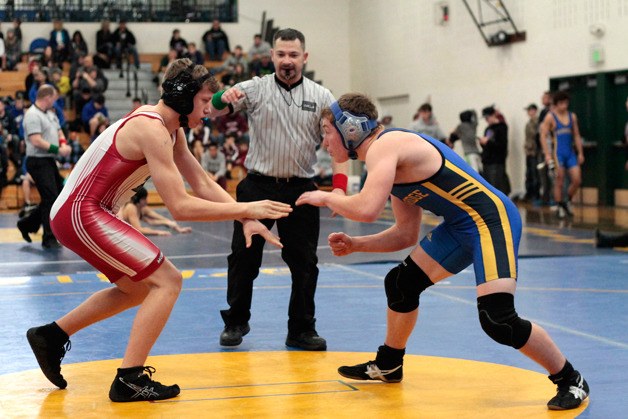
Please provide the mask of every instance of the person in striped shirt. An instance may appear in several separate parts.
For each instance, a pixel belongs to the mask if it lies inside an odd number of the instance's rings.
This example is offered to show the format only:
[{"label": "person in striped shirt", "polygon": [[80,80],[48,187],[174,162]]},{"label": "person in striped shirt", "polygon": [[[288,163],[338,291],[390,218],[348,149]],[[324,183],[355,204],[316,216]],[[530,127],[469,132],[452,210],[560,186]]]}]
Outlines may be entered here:
[{"label": "person in striped shirt", "polygon": [[[376,220],[391,195],[395,224],[386,230],[373,235],[352,237],[344,233],[334,232],[328,238],[331,249],[337,257],[356,252],[392,252],[414,246],[409,256],[386,275],[384,283],[388,302],[387,319],[388,327],[384,344],[379,347],[375,360],[353,366],[342,366],[337,371],[344,377],[361,380],[379,380],[392,383],[400,382],[403,377],[403,359],[407,341],[418,319],[420,294],[430,286],[461,271],[473,263],[476,278],[479,319],[484,332],[498,343],[515,348],[545,368],[551,381],[558,386],[558,394],[547,403],[550,410],[576,409],[588,396],[589,388],[581,374],[573,368],[545,330],[537,324],[520,318],[515,310],[514,297],[517,280],[517,254],[522,225],[516,206],[502,193],[485,180],[457,154],[441,142],[424,134],[402,129],[385,130],[377,121],[377,111],[371,100],[362,94],[345,94],[328,109],[323,110],[324,145],[336,162],[344,162],[352,152],[368,165],[369,173],[362,191],[356,195],[344,196],[321,191],[306,192],[297,201],[297,205],[327,206],[335,212],[355,221],[371,222]],[[443,217],[443,222],[424,237],[417,247],[423,208]]]},{"label": "person in striped shirt", "polygon": [[[239,83],[224,93],[224,100],[232,104],[235,110],[243,110],[248,114],[250,143],[245,162],[247,176],[237,185],[237,201],[242,202],[261,199],[273,199],[293,205],[303,192],[317,189],[313,181],[316,150],[322,141],[321,111],[332,103],[334,98],[328,89],[303,76],[303,69],[308,59],[304,35],[296,29],[281,29],[274,34],[272,57],[276,69],[275,73]],[[282,257],[290,268],[293,283],[288,312],[288,330],[286,345],[307,350],[326,350],[326,340],[318,335],[315,326],[315,293],[318,275],[317,253],[320,219],[319,208],[306,205],[297,208],[287,217],[277,221],[277,227],[283,242]],[[263,238],[254,238],[252,246],[246,247],[240,224],[235,223],[232,244],[232,252],[228,258],[228,281],[227,300],[229,308],[220,312],[226,325],[220,337],[220,345],[232,347],[239,345],[250,330],[249,321],[251,314],[253,283],[261,267],[264,242]],[[344,195],[347,183],[346,166],[338,164],[334,168],[334,193]],[[269,229],[275,220],[261,220]]]}]

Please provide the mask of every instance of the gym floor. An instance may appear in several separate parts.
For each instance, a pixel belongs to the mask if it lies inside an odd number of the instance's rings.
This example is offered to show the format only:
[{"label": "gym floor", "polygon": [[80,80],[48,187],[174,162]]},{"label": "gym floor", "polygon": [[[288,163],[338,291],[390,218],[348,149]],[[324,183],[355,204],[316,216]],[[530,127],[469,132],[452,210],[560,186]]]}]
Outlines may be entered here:
[{"label": "gym floor", "polygon": [[[69,387],[58,391],[41,373],[25,338],[27,328],[55,320],[98,290],[112,285],[70,250],[43,251],[38,234],[31,244],[25,243],[15,227],[17,216],[14,212],[0,213],[0,312],[2,337],[0,348],[5,363],[0,364],[0,417],[285,417],[343,417],[500,418],[558,417],[623,418],[627,407],[624,373],[628,364],[628,248],[595,249],[593,241],[595,227],[610,230],[628,229],[628,210],[577,207],[573,220],[557,220],[547,209],[521,205],[524,233],[520,248],[519,281],[516,302],[518,313],[544,327],[591,386],[591,396],[577,411],[549,412],[544,404],[556,393],[544,370],[515,350],[495,343],[482,332],[477,319],[474,278],[470,268],[423,293],[420,320],[408,344],[402,384],[351,381],[336,374],[337,367],[371,360],[384,339],[386,298],[383,289],[383,276],[409,252],[386,254],[358,254],[336,259],[326,246],[326,236],[334,230],[354,234],[369,234],[386,228],[393,222],[388,211],[376,223],[363,224],[332,217],[323,209],[319,247],[320,273],[317,294],[317,330],[328,342],[328,352],[316,353],[285,348],[290,275],[277,250],[267,246],[262,271],[255,285],[250,333],[237,349],[224,349],[217,343],[223,324],[218,310],[226,308],[226,264],[232,229],[231,223],[190,223],[192,234],[152,238],[184,274],[184,288],[169,321],[153,349],[147,364],[158,368],[154,378],[167,384],[178,383],[182,389],[180,397],[164,402],[113,404],[106,394],[123,354],[135,309],[76,333],[61,367]],[[426,213],[422,235],[438,224],[438,218]]]}]

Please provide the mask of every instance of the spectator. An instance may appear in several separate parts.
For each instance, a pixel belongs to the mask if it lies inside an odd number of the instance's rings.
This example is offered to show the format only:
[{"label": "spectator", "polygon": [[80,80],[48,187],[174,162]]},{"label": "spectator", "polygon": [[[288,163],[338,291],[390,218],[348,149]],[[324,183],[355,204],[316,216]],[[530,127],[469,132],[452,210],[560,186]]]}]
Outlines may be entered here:
[{"label": "spectator", "polygon": [[153,80],[158,85],[163,78],[163,77],[169,65],[177,59],[177,51],[171,48],[166,55],[163,56],[160,62],[160,66],[158,72],[155,76]]},{"label": "spectator", "polygon": [[486,120],[489,125],[484,132],[484,136],[480,138],[480,144],[482,148],[482,154],[483,176],[489,183],[508,196],[510,192],[510,183],[506,171],[506,160],[508,149],[508,126],[499,115],[501,114],[492,106],[487,106],[482,111],[482,115]]},{"label": "spectator", "polygon": [[105,105],[105,97],[101,94],[96,94],[83,108],[81,115],[81,120],[83,124],[83,128],[93,137],[98,125],[104,122],[109,123],[109,116],[107,107]]},{"label": "spectator", "polygon": [[200,65],[204,65],[204,58],[203,54],[199,51],[196,45],[197,44],[193,42],[189,42],[187,46],[187,51],[186,56],[194,63]]},{"label": "spectator", "polygon": [[222,72],[226,72],[222,79],[223,84],[229,84],[224,80],[229,80],[229,77],[235,73],[236,73],[236,65],[241,63],[242,67],[242,74],[243,72],[246,78],[249,70],[247,58],[243,55],[243,51],[241,45],[237,45],[234,49],[232,54],[228,57],[222,65],[211,70],[213,74],[218,74]]},{"label": "spectator", "polygon": [[110,29],[110,21],[106,19],[101,22],[101,27],[96,34],[96,53],[94,56],[94,63],[100,68],[110,68],[111,63],[111,59],[114,55],[114,45],[113,34]]},{"label": "spectator", "polygon": [[537,168],[539,169],[540,185],[540,192],[542,204],[553,206],[555,205],[553,198],[554,170],[553,164],[549,166],[545,164],[545,159],[543,153],[544,148],[543,143],[552,150],[554,145],[553,140],[553,133],[548,133],[548,137],[542,138],[540,134],[540,125],[550,111],[552,104],[552,93],[548,91],[543,93],[541,102],[543,106],[539,114],[539,126],[537,127],[539,134],[537,148],[539,151],[539,158],[541,162]]},{"label": "spectator", "polygon": [[208,149],[202,154],[201,165],[207,171],[211,179],[218,184],[224,189],[226,189],[226,162],[225,155],[219,149],[217,143],[210,143]]},{"label": "spectator", "polygon": [[433,114],[431,104],[425,103],[418,108],[418,118],[411,124],[410,129],[439,140],[444,141],[447,137],[442,130]]},{"label": "spectator", "polygon": [[[549,132],[555,132],[556,146],[553,153],[546,143],[542,142],[545,164],[550,165],[553,161],[556,171],[556,176],[554,182],[554,198],[556,205],[552,208],[560,219],[566,216],[573,216],[571,201],[581,184],[582,177],[581,166],[584,162],[583,144],[579,129],[578,119],[575,113],[569,111],[569,95],[562,91],[553,95],[554,110],[549,112],[540,126],[540,138],[546,138]],[[563,189],[566,174],[569,178],[569,186],[567,192],[567,196],[563,196]]]},{"label": "spectator", "polygon": [[537,167],[539,160],[539,153],[538,146],[539,142],[538,123],[538,118],[537,116],[538,108],[535,104],[531,104],[525,109],[529,119],[525,127],[525,137],[524,148],[526,159],[526,176],[525,181],[526,193],[524,199],[531,201],[538,201],[540,194],[540,186],[539,173]]},{"label": "spectator", "polygon": [[53,29],[50,34],[49,45],[52,50],[52,57],[55,62],[60,64],[66,61],[70,62],[71,52],[71,41],[69,33],[63,26],[63,22],[59,19],[53,19]]},{"label": "spectator", "polygon": [[28,96],[31,103],[35,103],[39,87],[48,82],[48,68],[44,67],[34,67],[32,74],[33,74],[33,82],[29,91]]},{"label": "spectator", "polygon": [[21,28],[21,20],[18,18],[13,18],[12,22],[14,33],[15,31],[15,36],[17,39],[20,47],[20,51],[22,48],[22,44],[23,38]]},{"label": "spectator", "polygon": [[42,67],[50,68],[54,67],[61,66],[63,62],[58,60],[58,54],[56,54],[52,46],[49,45],[44,48],[44,52],[39,59]]},{"label": "spectator", "polygon": [[239,155],[239,151],[238,146],[236,142],[236,135],[232,133],[226,136],[223,144],[221,148],[222,153],[225,155],[226,163],[226,174],[228,179],[231,179],[231,172],[237,160]]},{"label": "spectator", "polygon": [[53,108],[58,95],[54,86],[44,84],[38,88],[34,105],[29,108],[24,117],[24,127],[26,139],[27,171],[34,181],[41,197],[41,203],[32,213],[18,221],[18,228],[27,242],[31,242],[29,234],[38,230],[40,225],[43,225],[43,233],[42,246],[47,249],[60,247],[50,227],[50,210],[62,187],[63,180],[56,165],[56,155],[67,156],[71,153],[71,148],[67,143]]},{"label": "spectator", "polygon": [[72,86],[69,77],[63,74],[63,72],[60,68],[56,67],[50,70],[50,81],[58,90],[61,98],[64,100],[72,90]]},{"label": "spectator", "polygon": [[253,45],[249,49],[248,53],[248,57],[249,65],[251,66],[261,60],[262,55],[266,54],[270,55],[271,51],[271,45],[267,42],[262,40],[261,34],[255,34],[253,40]]},{"label": "spectator", "polygon": [[218,142],[222,144],[224,141],[226,136],[233,135],[238,139],[246,136],[246,140],[248,143],[248,134],[249,128],[246,116],[241,112],[233,112],[218,118],[217,119],[217,128],[219,133]]},{"label": "spectator", "polygon": [[89,52],[87,44],[82,35],[81,31],[77,30],[72,34],[71,45],[72,56],[70,62],[75,62],[77,54],[81,54],[85,56],[88,55]]},{"label": "spectator", "polygon": [[112,36],[112,40],[114,47],[114,54],[116,58],[116,65],[118,70],[122,70],[122,61],[123,57],[132,56],[135,67],[138,69],[140,64],[138,52],[136,46],[136,39],[133,33],[128,29],[126,20],[120,20],[118,27],[114,32]]},{"label": "spectator", "polygon": [[118,217],[129,224],[143,234],[146,235],[170,236],[172,234],[168,231],[162,230],[142,226],[141,220],[152,226],[165,226],[179,233],[189,233],[192,231],[191,227],[181,227],[174,221],[162,215],[148,207],[148,192],[144,187],[140,187],[137,191],[135,195],[131,197],[130,201],[122,206],[118,213]]},{"label": "spectator", "polygon": [[14,29],[9,29],[6,34],[6,38],[4,41],[6,53],[6,70],[15,70],[18,63],[21,62],[22,51],[21,48],[21,41],[16,37]]},{"label": "spectator", "polygon": [[275,67],[270,54],[262,54],[260,60],[252,63],[251,66],[251,75],[253,76],[262,77],[266,75],[271,74],[275,72]]},{"label": "spectator", "polygon": [[178,29],[174,29],[169,43],[170,49],[174,49],[177,53],[177,58],[183,58],[186,56],[188,45],[185,39],[181,37],[180,30]]},{"label": "spectator", "polygon": [[459,117],[461,122],[450,135],[449,142],[451,148],[457,140],[460,139],[462,144],[464,156],[467,162],[476,172],[481,173],[482,169],[480,153],[477,142],[477,130],[478,122],[475,110],[467,110],[460,113]]},{"label": "spectator", "polygon": [[210,61],[222,61],[225,52],[230,52],[228,36],[222,29],[220,21],[217,19],[213,19],[212,26],[203,36],[203,41],[205,45],[206,52]]}]

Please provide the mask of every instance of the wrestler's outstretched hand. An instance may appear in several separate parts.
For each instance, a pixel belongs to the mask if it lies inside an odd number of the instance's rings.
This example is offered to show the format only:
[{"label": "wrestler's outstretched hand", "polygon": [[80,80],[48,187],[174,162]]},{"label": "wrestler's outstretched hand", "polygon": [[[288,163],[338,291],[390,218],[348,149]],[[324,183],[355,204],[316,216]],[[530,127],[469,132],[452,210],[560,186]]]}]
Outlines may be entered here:
[{"label": "wrestler's outstretched hand", "polygon": [[255,201],[242,204],[247,205],[246,214],[246,218],[257,219],[276,219],[288,216],[292,211],[292,207],[288,204],[270,200],[265,200],[261,201]]},{"label": "wrestler's outstretched hand", "polygon": [[252,235],[258,234],[264,238],[267,242],[277,247],[282,248],[283,246],[280,241],[279,237],[276,236],[267,229],[262,223],[257,220],[247,219],[242,221],[243,225],[243,230],[246,242],[246,248],[250,247],[252,243]]}]

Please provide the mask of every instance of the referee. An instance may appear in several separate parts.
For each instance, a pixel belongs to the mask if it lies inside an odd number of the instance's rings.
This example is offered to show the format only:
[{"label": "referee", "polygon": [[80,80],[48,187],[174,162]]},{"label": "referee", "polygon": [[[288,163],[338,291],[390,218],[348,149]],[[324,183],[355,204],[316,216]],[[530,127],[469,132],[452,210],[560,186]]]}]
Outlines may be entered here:
[{"label": "referee", "polygon": [[42,246],[47,249],[61,247],[50,228],[50,210],[61,190],[63,181],[56,164],[56,155],[67,156],[71,154],[71,148],[67,143],[53,107],[58,97],[58,92],[54,86],[47,84],[42,84],[37,91],[36,98],[34,103],[25,114],[23,122],[26,141],[27,171],[33,179],[41,197],[41,204],[27,216],[19,220],[17,225],[24,239],[29,242],[31,241],[28,233],[37,231],[40,224],[43,225],[43,233]]},{"label": "referee", "polygon": [[[329,90],[302,76],[307,57],[304,35],[296,29],[281,29],[274,35],[272,57],[277,72],[239,83],[224,93],[226,102],[234,102],[238,90],[245,96],[233,104],[235,111],[244,110],[248,114],[250,129],[250,148],[244,163],[249,175],[238,184],[236,195],[239,202],[270,199],[291,204],[295,210],[287,217],[276,221],[283,246],[282,255],[292,274],[292,290],[289,304],[287,346],[310,350],[326,350],[326,341],[317,334],[315,327],[315,306],[314,299],[318,276],[317,253],[320,219],[319,208],[308,205],[294,207],[296,200],[302,193],[317,189],[313,181],[316,150],[321,144],[321,110],[330,106],[334,98]],[[253,282],[258,275],[262,260],[264,241],[260,236],[254,237],[252,245],[247,248],[240,223],[235,222],[231,253],[228,258],[228,280],[227,301],[230,309],[220,311],[226,325],[219,339],[222,346],[238,346],[250,329],[248,322],[251,314]],[[340,194],[346,192],[347,179],[345,166],[335,166],[334,187]],[[260,220],[270,229],[276,220]]]}]

